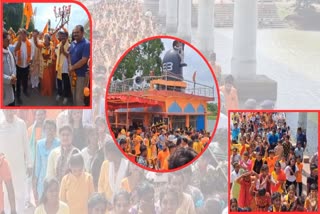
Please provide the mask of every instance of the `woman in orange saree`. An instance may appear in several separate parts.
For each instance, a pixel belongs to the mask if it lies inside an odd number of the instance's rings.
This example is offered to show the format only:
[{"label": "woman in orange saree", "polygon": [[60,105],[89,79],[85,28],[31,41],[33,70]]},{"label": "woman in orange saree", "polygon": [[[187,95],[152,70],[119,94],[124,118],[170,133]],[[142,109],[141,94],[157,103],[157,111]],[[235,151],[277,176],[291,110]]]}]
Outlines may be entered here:
[{"label": "woman in orange saree", "polygon": [[43,70],[42,80],[41,85],[41,95],[44,96],[52,96],[53,92],[54,84],[53,86],[54,81],[55,71],[55,63],[54,65],[55,60],[55,56],[54,47],[49,34],[45,34],[44,37],[44,42],[39,44],[35,37],[35,43],[38,48],[41,49],[41,62]]}]

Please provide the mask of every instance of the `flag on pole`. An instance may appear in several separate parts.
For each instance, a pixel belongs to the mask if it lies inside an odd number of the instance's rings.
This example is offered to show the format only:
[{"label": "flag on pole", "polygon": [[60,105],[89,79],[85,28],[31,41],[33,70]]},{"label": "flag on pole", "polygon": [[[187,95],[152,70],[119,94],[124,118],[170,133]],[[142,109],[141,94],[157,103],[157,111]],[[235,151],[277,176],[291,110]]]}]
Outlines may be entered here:
[{"label": "flag on pole", "polygon": [[36,16],[37,11],[37,7],[36,6],[33,12],[33,15]]},{"label": "flag on pole", "polygon": [[194,83],[196,82],[195,79],[196,79],[196,75],[197,71],[195,71],[192,78]]},{"label": "flag on pole", "polygon": [[48,33],[48,23],[47,23],[44,28],[42,32],[44,33],[42,34]]},{"label": "flag on pole", "polygon": [[32,3],[25,3],[25,4],[24,8],[23,13],[26,17],[26,29],[30,28],[29,27],[30,21],[33,14]]}]

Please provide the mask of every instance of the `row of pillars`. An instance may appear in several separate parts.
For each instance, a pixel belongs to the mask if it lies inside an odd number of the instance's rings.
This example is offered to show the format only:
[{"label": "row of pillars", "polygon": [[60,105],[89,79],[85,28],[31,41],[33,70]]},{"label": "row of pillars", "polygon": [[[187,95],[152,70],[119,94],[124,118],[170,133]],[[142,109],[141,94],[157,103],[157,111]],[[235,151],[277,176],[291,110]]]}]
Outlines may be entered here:
[{"label": "row of pillars", "polygon": [[[256,73],[256,48],[257,26],[257,0],[236,0],[234,4],[233,44],[233,51],[231,63],[231,74],[237,79],[251,79],[255,77]],[[166,20],[166,34],[176,34],[181,38],[187,41],[191,42],[192,32],[191,16],[192,8],[192,0],[159,0],[159,16]],[[214,0],[198,0],[198,26],[197,30],[198,40],[198,47],[200,51],[206,55],[210,53],[214,52]]]},{"label": "row of pillars", "polygon": [[[192,33],[192,23],[191,19],[192,7],[192,0],[159,0],[159,16],[165,20],[166,20],[166,34],[173,34],[177,33],[179,37],[191,43]],[[198,48],[204,53],[208,53],[214,51],[214,1],[210,0],[198,0],[198,29],[197,31],[199,43]]]}]

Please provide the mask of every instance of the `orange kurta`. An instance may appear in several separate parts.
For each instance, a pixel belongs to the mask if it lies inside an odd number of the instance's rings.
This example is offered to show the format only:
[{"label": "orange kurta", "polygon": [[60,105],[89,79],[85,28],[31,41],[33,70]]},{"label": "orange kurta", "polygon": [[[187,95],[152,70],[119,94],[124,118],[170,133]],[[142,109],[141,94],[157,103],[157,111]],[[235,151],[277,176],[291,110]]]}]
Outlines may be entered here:
[{"label": "orange kurta", "polygon": [[274,156],[272,159],[269,157],[266,159],[269,170],[269,173],[272,173],[274,170],[275,163],[277,162],[278,158],[278,156]]},{"label": "orange kurta", "polygon": [[168,156],[165,160],[163,166],[163,168],[161,169],[165,170],[169,170],[169,166],[167,165],[169,165],[168,161],[170,156]]},{"label": "orange kurta", "polygon": [[302,181],[302,175],[303,167],[303,163],[297,163],[297,164],[299,171],[297,172],[296,181],[296,182],[301,183]]},{"label": "orange kurta", "polygon": [[170,153],[168,149],[165,151],[160,151],[158,154],[158,160],[160,161],[161,169],[165,169],[164,168],[165,163],[164,163],[167,158],[169,157]]}]

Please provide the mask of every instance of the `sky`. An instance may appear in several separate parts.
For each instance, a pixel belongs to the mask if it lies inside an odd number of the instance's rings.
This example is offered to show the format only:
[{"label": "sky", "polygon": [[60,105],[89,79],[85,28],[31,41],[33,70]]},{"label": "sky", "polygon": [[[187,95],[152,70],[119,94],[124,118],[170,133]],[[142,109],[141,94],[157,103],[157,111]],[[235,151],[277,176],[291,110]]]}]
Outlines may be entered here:
[{"label": "sky", "polygon": [[87,14],[83,8],[79,5],[74,3],[32,3],[32,7],[34,11],[37,7],[36,16],[33,17],[35,22],[35,28],[39,30],[40,31],[42,31],[48,20],[49,18],[51,22],[51,28],[55,28],[57,25],[59,20],[56,20],[54,12],[54,6],[56,6],[58,12],[58,8],[63,6],[67,6],[71,5],[71,13],[69,23],[66,27],[67,28],[69,32],[78,24],[85,25],[88,20],[88,18]]}]

